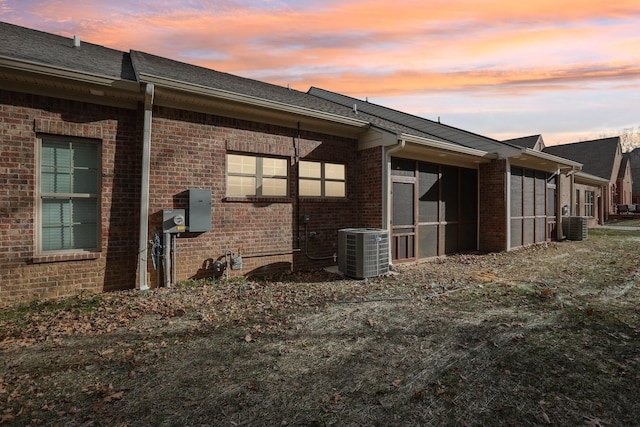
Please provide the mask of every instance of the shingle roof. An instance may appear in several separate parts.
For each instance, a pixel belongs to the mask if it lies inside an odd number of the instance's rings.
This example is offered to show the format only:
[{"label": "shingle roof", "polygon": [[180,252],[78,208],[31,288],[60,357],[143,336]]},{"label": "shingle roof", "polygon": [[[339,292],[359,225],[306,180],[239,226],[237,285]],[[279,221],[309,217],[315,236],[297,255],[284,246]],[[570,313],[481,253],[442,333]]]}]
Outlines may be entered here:
[{"label": "shingle roof", "polygon": [[80,47],[73,47],[73,39],[22,27],[0,21],[0,57],[22,60],[53,67],[79,71],[95,75],[134,81],[135,77],[128,53],[81,41]]},{"label": "shingle roof", "polygon": [[142,75],[155,76],[200,86],[277,102],[299,107],[330,113],[350,118],[368,121],[373,125],[394,133],[410,133],[416,136],[441,140],[431,135],[411,128],[398,123],[382,119],[363,112],[354,112],[352,107],[343,105],[335,102],[292,89],[207,68],[185,63],[139,51],[131,51],[131,59],[138,78]]},{"label": "shingle roof", "polygon": [[541,135],[533,135],[519,138],[511,139],[502,142],[525,148],[534,149],[534,148],[541,137]]},{"label": "shingle roof", "polygon": [[617,177],[617,171],[614,172],[616,154],[620,141],[619,137],[612,137],[600,139],[573,143],[546,147],[543,152],[583,163],[583,172],[610,180]]},{"label": "shingle roof", "polygon": [[624,176],[626,169],[630,164],[629,159],[625,156],[623,156],[619,169],[618,174],[618,178],[624,178]]},{"label": "shingle roof", "polygon": [[640,148],[636,148],[629,153],[624,154],[624,158],[630,159],[629,161],[633,183],[632,186],[632,193],[635,195],[640,193]]},{"label": "shingle roof", "polygon": [[499,150],[503,145],[500,141],[433,121],[420,117],[347,96],[315,87],[311,87],[307,93],[351,108],[355,105],[358,111],[372,115],[386,121],[390,121],[409,128],[415,131],[419,131],[443,140],[471,148],[492,152]]}]

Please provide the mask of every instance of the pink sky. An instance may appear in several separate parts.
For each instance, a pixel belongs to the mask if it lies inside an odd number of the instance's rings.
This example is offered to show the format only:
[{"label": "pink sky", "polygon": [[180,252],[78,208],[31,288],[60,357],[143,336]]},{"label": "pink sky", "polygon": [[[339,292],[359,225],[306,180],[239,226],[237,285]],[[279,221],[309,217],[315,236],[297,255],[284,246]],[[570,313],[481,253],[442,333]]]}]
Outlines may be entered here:
[{"label": "pink sky", "polygon": [[67,2],[56,0],[0,0],[0,14],[2,21],[66,36],[79,35],[83,40],[126,51],[133,49],[306,91],[312,85],[432,119],[439,117],[445,123],[499,139],[542,133],[548,145],[594,138],[640,125],[640,4],[637,0],[601,1],[486,1],[482,0],[416,1],[207,1],[135,1],[127,0]]}]

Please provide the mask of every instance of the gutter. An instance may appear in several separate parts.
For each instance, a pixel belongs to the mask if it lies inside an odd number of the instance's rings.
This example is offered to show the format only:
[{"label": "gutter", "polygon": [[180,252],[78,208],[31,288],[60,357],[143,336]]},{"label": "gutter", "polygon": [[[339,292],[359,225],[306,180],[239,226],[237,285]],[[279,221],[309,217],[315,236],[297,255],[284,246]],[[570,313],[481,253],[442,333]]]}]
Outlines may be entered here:
[{"label": "gutter", "polygon": [[[404,133],[397,136],[401,140],[408,142],[439,150],[453,152],[453,153],[491,159],[497,159],[498,155],[494,153],[488,153],[487,151],[475,149],[453,143],[435,140]],[[393,149],[396,147],[392,147],[393,151],[401,148]]]},{"label": "gutter", "polygon": [[139,289],[142,291],[149,289],[147,277],[148,241],[149,215],[149,192],[150,170],[151,135],[152,115],[152,111],[155,91],[154,84],[146,84],[144,98],[143,148],[142,157],[142,167],[140,209],[139,241],[138,260],[138,275]]},{"label": "gutter", "polygon": [[139,79],[140,83],[155,84],[163,88],[172,89],[187,93],[212,97],[228,101],[236,102],[266,108],[273,109],[289,113],[316,118],[359,128],[367,128],[370,124],[368,121],[347,117],[340,115],[321,111],[257,97],[191,83],[182,82],[162,77],[143,73],[139,73]]},{"label": "gutter", "polygon": [[546,153],[530,149],[531,148],[523,148],[521,153],[559,164],[571,167],[571,170],[576,172],[582,169],[583,164],[581,163],[564,158]]}]

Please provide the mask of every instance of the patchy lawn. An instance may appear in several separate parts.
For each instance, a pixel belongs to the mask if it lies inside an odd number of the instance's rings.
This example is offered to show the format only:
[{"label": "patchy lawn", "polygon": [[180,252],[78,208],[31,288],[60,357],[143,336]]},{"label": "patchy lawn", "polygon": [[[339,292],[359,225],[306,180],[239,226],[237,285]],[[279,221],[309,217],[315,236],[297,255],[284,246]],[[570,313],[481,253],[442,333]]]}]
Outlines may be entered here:
[{"label": "patchy lawn", "polygon": [[324,426],[329,425],[553,425],[622,426],[637,424],[640,411],[640,232],[601,229],[590,231],[589,240],[537,246],[508,253],[453,256],[398,268],[397,275],[365,281],[349,280],[323,272],[285,276],[269,281],[196,282],[144,294],[132,291],[78,297],[54,302],[37,302],[0,311],[0,424],[85,426],[100,425]]},{"label": "patchy lawn", "polygon": [[608,226],[621,226],[636,227],[640,227],[640,216],[636,215],[631,215],[628,217],[623,217],[619,219],[611,220],[607,221],[606,224]]}]

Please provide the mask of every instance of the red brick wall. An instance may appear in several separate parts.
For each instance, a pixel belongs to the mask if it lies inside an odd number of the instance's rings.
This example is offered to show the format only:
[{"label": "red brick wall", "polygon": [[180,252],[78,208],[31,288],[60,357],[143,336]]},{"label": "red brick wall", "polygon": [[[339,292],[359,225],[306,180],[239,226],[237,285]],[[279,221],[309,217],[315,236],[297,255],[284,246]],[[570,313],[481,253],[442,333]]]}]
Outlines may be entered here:
[{"label": "red brick wall", "polygon": [[382,198],[383,184],[382,168],[383,156],[383,147],[375,147],[364,150],[358,152],[358,165],[359,169],[358,178],[358,195],[359,215],[358,220],[359,226],[369,228],[383,228],[382,222],[383,202]]},{"label": "red brick wall", "polygon": [[[176,277],[178,281],[212,275],[211,262],[223,258],[227,250],[243,255],[243,269],[230,271],[231,276],[268,273],[284,270],[316,269],[334,264],[338,229],[359,226],[359,211],[368,226],[378,226],[380,190],[358,193],[362,166],[368,175],[366,161],[358,160],[356,140],[301,130],[178,110],[156,107],[153,114],[150,189],[150,215],[149,240],[157,233],[162,237],[162,209],[188,208],[188,188],[212,189],[212,231],[203,233],[183,233],[176,240]],[[0,97],[0,118],[3,122],[0,147],[0,305],[25,300],[71,295],[85,289],[94,292],[135,287],[137,263],[142,132],[142,112],[53,99],[3,91]],[[38,133],[95,138],[102,141],[102,237],[100,254],[47,257],[35,255],[35,151]],[[290,196],[283,198],[244,199],[226,197],[225,156],[228,151],[282,156],[290,159]],[[347,164],[347,198],[338,200],[297,198],[296,148],[303,159],[343,163]],[[364,182],[373,187],[380,172],[379,152],[370,157],[377,162]],[[149,284],[154,287],[158,277],[149,259]],[[376,205],[372,211],[359,209],[359,203]],[[311,219],[307,227],[301,220],[306,213]]]},{"label": "red brick wall", "polygon": [[479,165],[479,186],[480,190],[479,203],[480,208],[479,227],[479,250],[488,252],[507,250],[507,187],[506,183],[507,175],[507,160],[495,160],[491,162]]},{"label": "red brick wall", "polygon": [[[136,264],[138,195],[139,172],[136,161],[140,156],[140,132],[136,126],[138,112],[4,91],[0,92],[0,121],[2,128],[0,135],[0,305],[37,298],[47,298],[70,295],[83,290],[94,292],[134,286]],[[101,252],[96,254],[46,257],[35,255],[35,231],[36,163],[35,152],[38,134],[86,137],[102,141],[102,180],[103,190],[101,204],[103,223],[102,229]]]},{"label": "red brick wall", "polygon": [[[165,108],[159,108],[154,113],[152,140],[150,212],[153,218],[150,225],[151,239],[154,232],[160,232],[162,208],[189,208],[186,192],[189,188],[212,189],[212,230],[206,233],[181,235],[177,241],[177,280],[200,277],[212,274],[207,268],[212,261],[223,258],[226,251],[243,254],[243,270],[229,270],[231,276],[272,273],[276,271],[313,269],[335,264],[332,257],[337,251],[337,229],[356,225],[356,142],[353,140],[294,129]],[[227,199],[225,165],[227,152],[283,156],[290,159],[290,197],[249,199],[235,197]],[[342,163],[347,164],[347,199],[297,198],[297,170],[295,156],[297,146],[302,159]],[[311,221],[306,226],[302,221],[302,215],[309,215]]]}]

